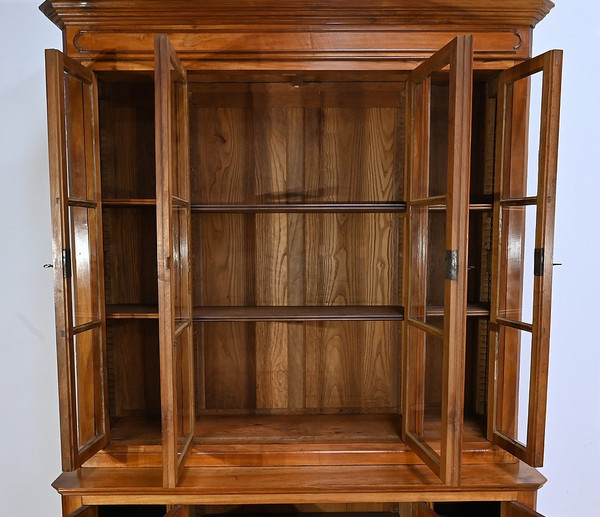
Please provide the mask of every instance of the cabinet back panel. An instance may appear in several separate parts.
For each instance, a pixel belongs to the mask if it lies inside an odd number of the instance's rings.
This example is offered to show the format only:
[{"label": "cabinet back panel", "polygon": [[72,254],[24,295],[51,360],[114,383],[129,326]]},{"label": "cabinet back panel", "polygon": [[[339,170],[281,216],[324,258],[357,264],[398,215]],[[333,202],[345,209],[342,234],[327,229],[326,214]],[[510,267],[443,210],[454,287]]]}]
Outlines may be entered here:
[{"label": "cabinet back panel", "polygon": [[404,83],[350,84],[313,83],[295,88],[289,84],[268,84],[193,85],[190,115],[191,141],[192,201],[197,204],[238,203],[253,204],[276,203],[358,202],[401,201],[403,196],[403,121]]},{"label": "cabinet back panel", "polygon": [[158,324],[156,320],[114,320],[107,323],[107,341],[110,413],[111,417],[143,416],[148,417],[160,417],[160,398],[158,336]]},{"label": "cabinet back panel", "polygon": [[156,247],[156,213],[154,207],[138,207],[134,208],[112,207],[104,207],[103,214],[105,294],[107,304],[137,304],[156,305],[158,293]]},{"label": "cabinet back panel", "polygon": [[348,321],[326,321],[300,323],[272,322],[240,323],[216,322],[197,324],[196,341],[197,375],[198,410],[247,410],[251,412],[284,414],[288,413],[393,411],[398,406],[400,345],[400,323],[379,321],[352,322]]},{"label": "cabinet back panel", "polygon": [[154,199],[156,194],[154,138],[154,93],[153,84],[139,83],[109,83],[101,82],[101,88],[99,105],[102,179],[102,194],[105,199]]},{"label": "cabinet back panel", "polygon": [[396,305],[401,304],[402,238],[403,215],[388,213],[316,214],[219,214],[195,213],[192,217],[192,238],[195,305],[215,306],[242,305]]}]

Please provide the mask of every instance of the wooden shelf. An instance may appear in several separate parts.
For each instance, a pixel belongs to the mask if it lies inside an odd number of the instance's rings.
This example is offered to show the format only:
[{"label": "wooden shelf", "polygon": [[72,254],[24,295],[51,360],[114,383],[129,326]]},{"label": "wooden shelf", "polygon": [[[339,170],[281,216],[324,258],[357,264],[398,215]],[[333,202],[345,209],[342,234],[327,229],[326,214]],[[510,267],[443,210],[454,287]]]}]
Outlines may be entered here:
[{"label": "wooden shelf", "polygon": [[[251,502],[278,504],[310,503],[409,502],[421,497],[429,501],[448,500],[449,490],[426,465],[359,465],[349,466],[234,467],[209,467],[185,468],[176,488],[164,488],[161,468],[85,468],[61,474],[53,485],[62,495],[83,496],[88,504],[115,502],[125,504],[130,501],[137,502],[142,495],[148,503],[159,503],[167,496],[172,503],[197,504],[247,504]],[[491,463],[464,465],[461,474],[461,486],[451,492],[453,500],[476,500],[484,495],[495,500],[513,500],[515,490],[537,490],[547,481],[539,472],[521,462],[506,464]]]},{"label": "wooden shelf", "polygon": [[105,207],[156,207],[156,199],[143,199],[129,198],[127,199],[103,199],[101,204]]},{"label": "wooden shelf", "polygon": [[388,321],[392,320],[399,321],[404,319],[404,307],[386,306],[262,306],[258,307],[228,306],[226,307],[195,307],[193,317],[195,321],[249,321],[325,321],[329,320],[344,321]]},{"label": "wooden shelf", "polygon": [[403,202],[395,202],[393,203],[318,203],[270,204],[212,204],[192,205],[191,210],[197,212],[218,213],[222,212],[229,213],[317,213],[356,212],[360,213],[385,212],[405,212],[407,205]]},{"label": "wooden shelf", "polygon": [[120,305],[106,305],[106,319],[158,319],[158,307],[154,305],[118,304]]},{"label": "wooden shelf", "polygon": [[[473,303],[469,303],[467,306],[467,316],[478,317],[482,317],[489,316],[490,312],[489,305]],[[443,306],[427,306],[427,316],[434,317],[439,317],[443,316]]]},{"label": "wooden shelf", "polygon": [[[275,467],[319,465],[416,465],[422,462],[408,445],[402,442],[400,416],[392,413],[255,415],[213,414],[201,410],[196,419],[194,448],[186,463],[187,467],[201,467],[244,466],[253,467],[268,466]],[[111,444],[103,451],[96,454],[86,463],[86,467],[133,467],[137,466],[160,467],[162,463],[160,418],[124,417],[111,422]],[[489,442],[485,435],[485,427],[479,418],[465,417],[463,437],[463,464],[491,462],[506,463],[515,460]],[[440,421],[428,421],[426,428],[432,445],[438,448]]]},{"label": "wooden shelf", "polygon": [[[359,321],[382,320],[404,320],[404,307],[382,306],[275,306],[248,307],[236,306],[234,307],[195,307],[193,318],[197,321],[292,321],[347,320]],[[148,305],[122,305],[107,305],[106,314],[107,319],[158,319],[158,306]],[[476,317],[482,317],[489,316],[489,305],[472,303],[467,305],[467,316]],[[427,310],[427,316],[440,318],[443,314],[443,306],[429,306]]]},{"label": "wooden shelf", "polygon": [[[469,203],[469,211],[493,211],[493,203]],[[429,210],[434,211],[442,211],[446,210],[446,205],[438,204],[434,205],[428,205]]]}]

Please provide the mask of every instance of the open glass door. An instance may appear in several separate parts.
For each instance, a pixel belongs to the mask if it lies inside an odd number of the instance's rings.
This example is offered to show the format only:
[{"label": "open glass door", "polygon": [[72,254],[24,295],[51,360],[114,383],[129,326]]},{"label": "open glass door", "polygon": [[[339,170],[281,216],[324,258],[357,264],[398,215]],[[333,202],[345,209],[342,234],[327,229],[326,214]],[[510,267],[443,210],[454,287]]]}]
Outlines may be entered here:
[{"label": "open glass door", "polygon": [[[497,127],[496,142],[491,321],[490,342],[492,349],[490,356],[490,371],[488,432],[492,441],[532,466],[541,466],[543,461],[549,344],[553,243],[562,51],[551,51],[502,72],[498,79]],[[530,125],[540,148],[528,153],[528,129]],[[541,96],[536,104],[531,100],[531,86],[537,79],[540,83]],[[530,103],[538,108],[528,116]]]},{"label": "open glass door", "polygon": [[188,94],[186,72],[174,51],[166,35],[157,35],[155,39],[155,84],[156,140],[158,274],[159,282],[159,317],[163,454],[163,479],[165,486],[176,486],[178,478],[193,444],[195,416],[194,407],[191,286],[189,253],[190,215],[188,108]]},{"label": "open glass door", "polygon": [[466,318],[467,257],[472,75],[472,37],[459,36],[412,72],[407,81],[407,174],[408,248],[406,267],[407,297],[405,301],[405,331],[403,413],[403,438],[446,484],[457,486],[460,481]]},{"label": "open glass door", "polygon": [[56,50],[46,50],[46,61],[49,137],[50,179],[52,205],[55,294],[62,456],[63,470],[68,471],[75,469],[106,445],[109,437],[104,303],[102,225],[100,194],[100,174],[97,97],[97,86],[94,74]]}]

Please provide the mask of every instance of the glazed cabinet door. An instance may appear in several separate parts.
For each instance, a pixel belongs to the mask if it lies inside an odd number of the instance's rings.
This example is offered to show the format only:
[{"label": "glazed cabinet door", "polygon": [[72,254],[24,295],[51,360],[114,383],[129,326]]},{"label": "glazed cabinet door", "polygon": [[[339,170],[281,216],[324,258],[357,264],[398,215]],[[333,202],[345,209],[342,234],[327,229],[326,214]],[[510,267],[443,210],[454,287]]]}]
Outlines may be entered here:
[{"label": "glazed cabinet door", "polygon": [[407,224],[406,297],[403,410],[403,438],[446,484],[458,485],[460,481],[466,316],[467,251],[472,79],[472,37],[461,35],[413,71],[407,80],[407,205],[408,219]]},{"label": "glazed cabinet door", "polygon": [[155,89],[156,141],[158,274],[159,286],[159,324],[163,453],[163,478],[165,486],[175,486],[188,454],[193,444],[195,416],[194,409],[191,282],[190,273],[190,189],[188,129],[188,94],[186,72],[174,51],[166,35],[157,35],[155,39]]},{"label": "glazed cabinet door", "polygon": [[[543,461],[549,344],[554,221],[562,51],[551,51],[500,73],[498,83],[494,210],[491,321],[490,342],[491,346],[488,421],[488,432],[492,441],[532,466],[542,466]],[[538,99],[534,98],[532,86],[537,83],[540,94]]]},{"label": "glazed cabinet door", "polygon": [[62,457],[63,471],[74,470],[109,442],[109,435],[104,304],[102,225],[100,186],[97,86],[94,74],[56,50],[46,50],[46,57],[50,175],[55,283],[55,295]]}]

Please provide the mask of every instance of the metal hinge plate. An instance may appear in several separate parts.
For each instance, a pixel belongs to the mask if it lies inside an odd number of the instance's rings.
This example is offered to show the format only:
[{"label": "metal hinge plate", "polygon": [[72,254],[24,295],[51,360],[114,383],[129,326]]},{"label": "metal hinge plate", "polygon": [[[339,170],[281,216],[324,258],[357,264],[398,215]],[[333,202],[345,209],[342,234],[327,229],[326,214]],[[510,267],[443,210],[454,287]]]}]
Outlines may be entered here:
[{"label": "metal hinge plate", "polygon": [[71,278],[72,274],[71,259],[71,249],[63,249],[62,256],[62,260],[63,278]]},{"label": "metal hinge plate", "polygon": [[446,250],[446,260],[445,258],[446,273],[445,278],[449,280],[457,280],[458,276],[458,250]]},{"label": "metal hinge plate", "polygon": [[534,276],[543,276],[544,266],[544,248],[536,248],[534,251]]}]

